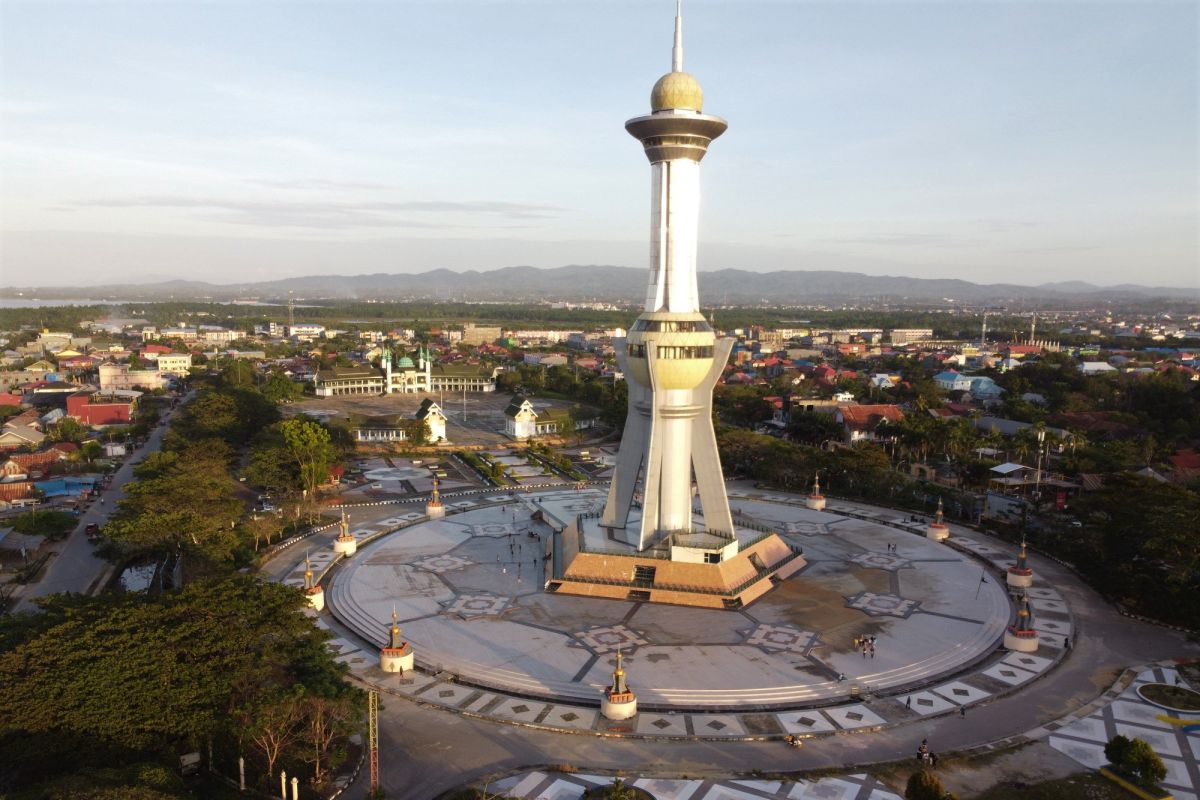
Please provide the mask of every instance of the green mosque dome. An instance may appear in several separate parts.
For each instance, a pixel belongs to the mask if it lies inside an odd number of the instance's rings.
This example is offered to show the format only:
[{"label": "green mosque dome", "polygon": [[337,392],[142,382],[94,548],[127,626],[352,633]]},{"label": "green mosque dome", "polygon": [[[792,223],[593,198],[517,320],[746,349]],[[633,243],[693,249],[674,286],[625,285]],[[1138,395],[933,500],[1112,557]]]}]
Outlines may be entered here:
[{"label": "green mosque dome", "polygon": [[412,368],[416,366],[413,361],[409,356],[404,356],[399,359],[397,363],[397,368]]}]

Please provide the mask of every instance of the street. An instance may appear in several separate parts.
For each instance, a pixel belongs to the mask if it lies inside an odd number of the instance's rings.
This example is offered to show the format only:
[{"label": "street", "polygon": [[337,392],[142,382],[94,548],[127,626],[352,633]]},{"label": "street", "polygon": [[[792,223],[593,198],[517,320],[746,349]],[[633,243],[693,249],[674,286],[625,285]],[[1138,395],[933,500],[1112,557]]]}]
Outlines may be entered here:
[{"label": "street", "polygon": [[[91,522],[103,526],[109,514],[124,496],[123,487],[132,480],[134,465],[146,456],[160,448],[162,438],[175,411],[164,412],[161,421],[148,436],[144,445],[131,453],[113,475],[111,483],[101,494],[104,503],[94,500],[81,516],[75,528],[67,538],[51,546],[54,553],[49,560],[40,580],[36,584],[26,587],[14,610],[35,610],[36,606],[29,601],[33,598],[64,592],[91,594],[99,590],[114,568],[112,564],[96,556],[93,544],[86,536],[85,529]],[[179,400],[178,409],[189,399],[190,395]]]}]

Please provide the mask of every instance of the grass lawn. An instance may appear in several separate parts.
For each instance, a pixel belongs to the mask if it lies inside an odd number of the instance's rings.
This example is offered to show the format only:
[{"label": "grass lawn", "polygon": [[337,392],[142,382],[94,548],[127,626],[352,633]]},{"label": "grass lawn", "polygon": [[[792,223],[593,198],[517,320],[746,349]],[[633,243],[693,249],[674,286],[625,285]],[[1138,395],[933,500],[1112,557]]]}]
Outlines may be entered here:
[{"label": "grass lawn", "polygon": [[1130,800],[1130,795],[1111,782],[1094,772],[1082,772],[1068,777],[1035,784],[998,784],[969,800]]}]

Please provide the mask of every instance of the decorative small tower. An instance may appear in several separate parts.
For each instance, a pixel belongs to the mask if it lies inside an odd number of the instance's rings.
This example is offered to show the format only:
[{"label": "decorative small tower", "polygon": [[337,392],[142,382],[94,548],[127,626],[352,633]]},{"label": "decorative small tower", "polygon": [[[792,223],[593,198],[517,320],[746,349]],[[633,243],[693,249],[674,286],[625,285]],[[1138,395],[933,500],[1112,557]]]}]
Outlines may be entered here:
[{"label": "decorative small tower", "polygon": [[927,538],[940,542],[949,538],[949,530],[944,521],[944,516],[943,501],[939,497],[935,521],[928,525],[926,534]]},{"label": "decorative small tower", "polygon": [[357,549],[357,541],[350,532],[346,512],[343,507],[341,514],[340,532],[333,546],[335,552],[347,558],[354,555]]},{"label": "decorative small tower", "polygon": [[1022,652],[1035,652],[1039,646],[1039,634],[1032,626],[1033,621],[1027,593],[1024,593],[1022,598],[1015,623],[1007,628],[1003,637],[1003,646],[1007,649]]},{"label": "decorative small tower", "polygon": [[612,685],[608,687],[604,693],[601,704],[601,712],[604,717],[611,720],[624,720],[633,717],[637,712],[637,702],[636,695],[631,691],[626,683],[622,651],[618,649]]},{"label": "decorative small tower", "polygon": [[823,510],[826,506],[826,499],[821,493],[819,481],[819,473],[815,473],[812,491],[806,498],[806,508],[813,510]]},{"label": "decorative small tower", "polygon": [[430,497],[426,504],[426,513],[429,518],[434,519],[445,517],[445,508],[440,497],[439,485],[440,481],[434,478]]},{"label": "decorative small tower", "polygon": [[1033,570],[1028,565],[1026,543],[1023,537],[1017,562],[1008,568],[1006,576],[1007,585],[1014,588],[1029,588],[1033,583]]},{"label": "decorative small tower", "polygon": [[401,630],[398,624],[398,614],[394,606],[392,614],[392,623],[390,627],[388,644],[380,650],[380,669],[385,672],[398,673],[413,671],[415,664],[415,657],[413,649],[410,644],[402,639]]},{"label": "decorative small tower", "polygon": [[305,562],[304,583],[304,590],[310,606],[319,612],[323,609],[325,604],[324,591],[322,586],[314,581],[314,575],[308,555],[306,554]]}]

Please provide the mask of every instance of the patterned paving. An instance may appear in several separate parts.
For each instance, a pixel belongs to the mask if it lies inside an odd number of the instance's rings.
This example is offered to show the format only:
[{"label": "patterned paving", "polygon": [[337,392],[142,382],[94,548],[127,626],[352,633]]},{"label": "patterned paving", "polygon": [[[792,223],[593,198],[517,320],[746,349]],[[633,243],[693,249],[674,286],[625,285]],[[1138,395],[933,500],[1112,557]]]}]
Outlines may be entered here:
[{"label": "patterned paving", "polygon": [[1184,683],[1173,669],[1158,667],[1139,674],[1131,685],[1121,693],[1117,699],[1076,722],[1056,730],[1049,738],[1050,745],[1087,767],[1097,769],[1106,763],[1103,750],[1105,743],[1117,734],[1146,741],[1162,759],[1168,770],[1168,776],[1162,785],[1178,800],[1196,800],[1200,795],[1200,731],[1186,733],[1182,727],[1163,721],[1162,717],[1193,720],[1200,725],[1200,714],[1185,714],[1166,711],[1143,701],[1136,691],[1137,686],[1149,682]]},{"label": "patterned paving", "polygon": [[[786,513],[845,522],[807,545],[818,570],[841,576],[840,563],[886,572],[894,591],[862,591],[848,596],[844,614],[861,614],[880,638],[877,659],[864,659],[850,644],[826,645],[815,630],[780,619],[771,595],[742,612],[713,612],[542,595],[535,576],[542,543],[529,539],[535,497],[518,500],[480,498],[481,507],[434,523],[423,523],[361,551],[339,575],[366,568],[374,605],[366,605],[355,581],[336,579],[326,589],[337,620],[366,635],[367,647],[342,637],[331,642],[338,659],[369,682],[425,702],[509,722],[570,730],[713,739],[785,735],[820,736],[905,724],[924,716],[952,713],[1027,683],[1052,666],[1063,652],[1050,645],[1034,653],[996,654],[946,682],[957,657],[936,643],[984,632],[968,614],[983,615],[984,608],[970,604],[998,591],[981,585],[978,566],[955,557],[948,547],[863,521],[809,511],[796,502]],[[703,698],[728,694],[711,682],[779,663],[796,683],[784,689],[799,700],[772,713],[744,713],[705,705]],[[613,651],[624,649],[631,684],[643,702],[643,712],[623,724],[601,719],[596,708],[599,690],[608,682]],[[374,649],[386,633],[386,618],[397,601],[422,672],[401,676],[380,673]],[[696,690],[680,689],[680,696],[700,699],[673,714],[649,709],[647,684],[659,668],[667,675],[700,675]],[[527,655],[546,665],[558,659],[587,699],[582,704],[557,691],[559,684],[511,670]],[[458,653],[489,641],[506,654],[483,680],[465,680]],[[1036,619],[1071,624],[1060,593],[1036,584],[1029,596],[1047,604]],[[964,596],[926,608],[926,585],[943,590],[948,569]],[[909,685],[928,677],[925,688],[904,695],[879,692],[889,671],[904,675]],[[605,621],[572,628],[562,609],[579,607],[600,612]],[[793,797],[837,796],[835,786],[793,784],[784,794]],[[401,514],[363,528],[373,537],[403,518]],[[758,654],[743,666],[727,659],[740,648]],[[691,654],[686,637],[711,642]],[[446,642],[440,650],[423,645],[422,637]],[[1007,564],[1012,556],[996,549],[996,560]],[[914,625],[918,628],[889,631],[888,625]],[[719,791],[746,792],[741,783]],[[801,580],[821,580],[806,571]],[[584,500],[572,491],[569,503]],[[410,593],[395,597],[397,586]],[[505,690],[515,682],[523,691]],[[915,652],[925,660],[909,662]]]},{"label": "patterned paving", "polygon": [[[678,780],[630,777],[624,779],[626,783],[650,792],[658,800],[901,800],[901,795],[864,773],[807,781],[727,780]],[[554,773],[536,771],[519,774],[488,785],[488,791],[523,800],[577,800],[587,788],[611,783],[614,779],[609,776]]]}]

